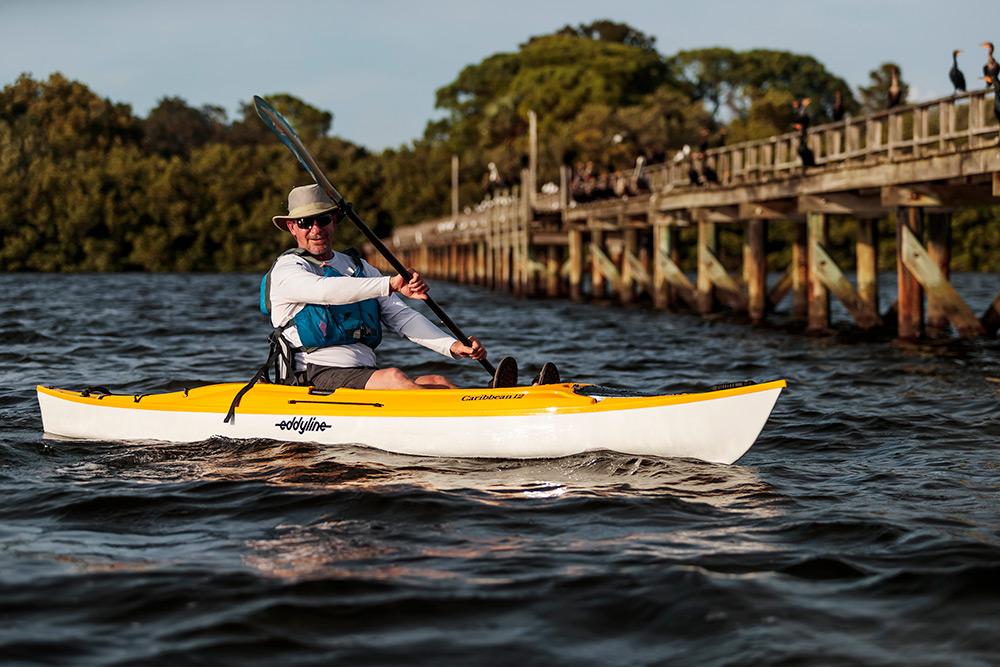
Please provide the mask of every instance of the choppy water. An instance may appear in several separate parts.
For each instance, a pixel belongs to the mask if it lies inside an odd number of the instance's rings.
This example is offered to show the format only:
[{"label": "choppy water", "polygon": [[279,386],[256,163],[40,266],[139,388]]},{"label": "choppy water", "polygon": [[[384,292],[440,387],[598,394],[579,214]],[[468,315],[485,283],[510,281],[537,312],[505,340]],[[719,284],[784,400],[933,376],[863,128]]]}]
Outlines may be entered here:
[{"label": "choppy water", "polygon": [[[440,460],[390,455],[360,447],[329,450],[297,443],[213,441],[181,446],[48,441],[42,438],[34,384],[74,387],[101,384],[137,393],[247,377],[262,359],[266,327],[255,309],[256,276],[86,275],[1,275],[4,303],[0,332],[0,662],[62,664],[457,664],[502,665],[772,664],[983,665],[1000,662],[1000,342],[982,341],[912,345],[862,341],[848,333],[816,339],[789,332],[779,320],[762,327],[631,309],[521,300],[480,290],[437,285],[434,293],[453,317],[499,356],[513,353],[531,373],[546,359],[557,360],[565,377],[655,390],[703,387],[727,380],[788,378],[790,384],[756,446],[735,466],[596,453],[547,461]],[[478,365],[453,363],[392,339],[380,358],[416,372],[445,372],[464,384],[479,385],[486,379]],[[1000,276],[957,276],[959,290],[979,312],[1000,288]]]}]

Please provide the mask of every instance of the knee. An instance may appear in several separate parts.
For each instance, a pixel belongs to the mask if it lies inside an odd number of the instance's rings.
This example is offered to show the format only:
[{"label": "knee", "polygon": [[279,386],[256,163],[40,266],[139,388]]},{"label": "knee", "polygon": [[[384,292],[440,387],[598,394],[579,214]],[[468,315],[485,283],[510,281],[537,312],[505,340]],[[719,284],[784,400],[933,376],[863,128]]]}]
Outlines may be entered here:
[{"label": "knee", "polygon": [[400,369],[394,367],[392,368],[383,369],[384,377],[388,380],[394,383],[406,383],[411,382],[410,378]]}]

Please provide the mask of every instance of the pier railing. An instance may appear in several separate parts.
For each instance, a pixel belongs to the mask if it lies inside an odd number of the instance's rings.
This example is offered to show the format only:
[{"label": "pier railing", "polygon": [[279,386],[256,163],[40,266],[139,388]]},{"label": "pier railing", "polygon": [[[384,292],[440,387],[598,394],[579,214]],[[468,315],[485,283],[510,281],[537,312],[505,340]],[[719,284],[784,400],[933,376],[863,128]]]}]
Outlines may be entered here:
[{"label": "pier railing", "polygon": [[[998,124],[992,111],[994,93],[992,89],[983,89],[908,105],[810,128],[807,134],[808,146],[813,152],[817,167],[870,165],[874,163],[897,161],[983,147],[996,143]],[[800,136],[796,131],[764,139],[744,142],[708,150],[704,159],[717,173],[720,185],[740,185],[787,177],[803,169],[798,153]],[[688,160],[651,166],[644,172],[654,193],[690,185]]]}]

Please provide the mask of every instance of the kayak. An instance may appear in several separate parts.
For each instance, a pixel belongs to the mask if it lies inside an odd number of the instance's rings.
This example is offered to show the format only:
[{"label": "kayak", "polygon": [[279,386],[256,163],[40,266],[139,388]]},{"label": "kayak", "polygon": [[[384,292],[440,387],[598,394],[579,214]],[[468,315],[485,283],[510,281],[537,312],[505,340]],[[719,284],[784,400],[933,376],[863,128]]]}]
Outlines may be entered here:
[{"label": "kayak", "polygon": [[732,464],[747,451],[760,434],[786,381],[780,380],[691,393],[656,395],[628,394],[622,390],[575,383],[496,389],[404,390],[387,391],[344,389],[322,391],[309,387],[257,383],[240,398],[232,420],[224,421],[242,384],[219,384],[162,394],[115,395],[98,388],[78,391],[37,386],[37,394],[46,435],[79,440],[197,442],[216,437],[239,439],[260,438],[331,445],[360,444],[395,453],[426,456],[500,458],[556,458],[594,450],[608,450],[630,455],[693,458],[716,463]]}]

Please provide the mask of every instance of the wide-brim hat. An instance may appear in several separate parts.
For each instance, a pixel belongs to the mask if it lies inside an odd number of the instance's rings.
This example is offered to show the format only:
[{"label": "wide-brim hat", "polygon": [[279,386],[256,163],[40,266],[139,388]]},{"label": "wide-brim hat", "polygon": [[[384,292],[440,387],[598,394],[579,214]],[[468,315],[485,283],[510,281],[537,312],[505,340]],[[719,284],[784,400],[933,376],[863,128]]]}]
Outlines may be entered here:
[{"label": "wide-brim hat", "polygon": [[310,217],[334,210],[338,207],[317,184],[294,187],[288,195],[288,215],[273,216],[272,222],[279,230],[288,231],[284,221]]}]

